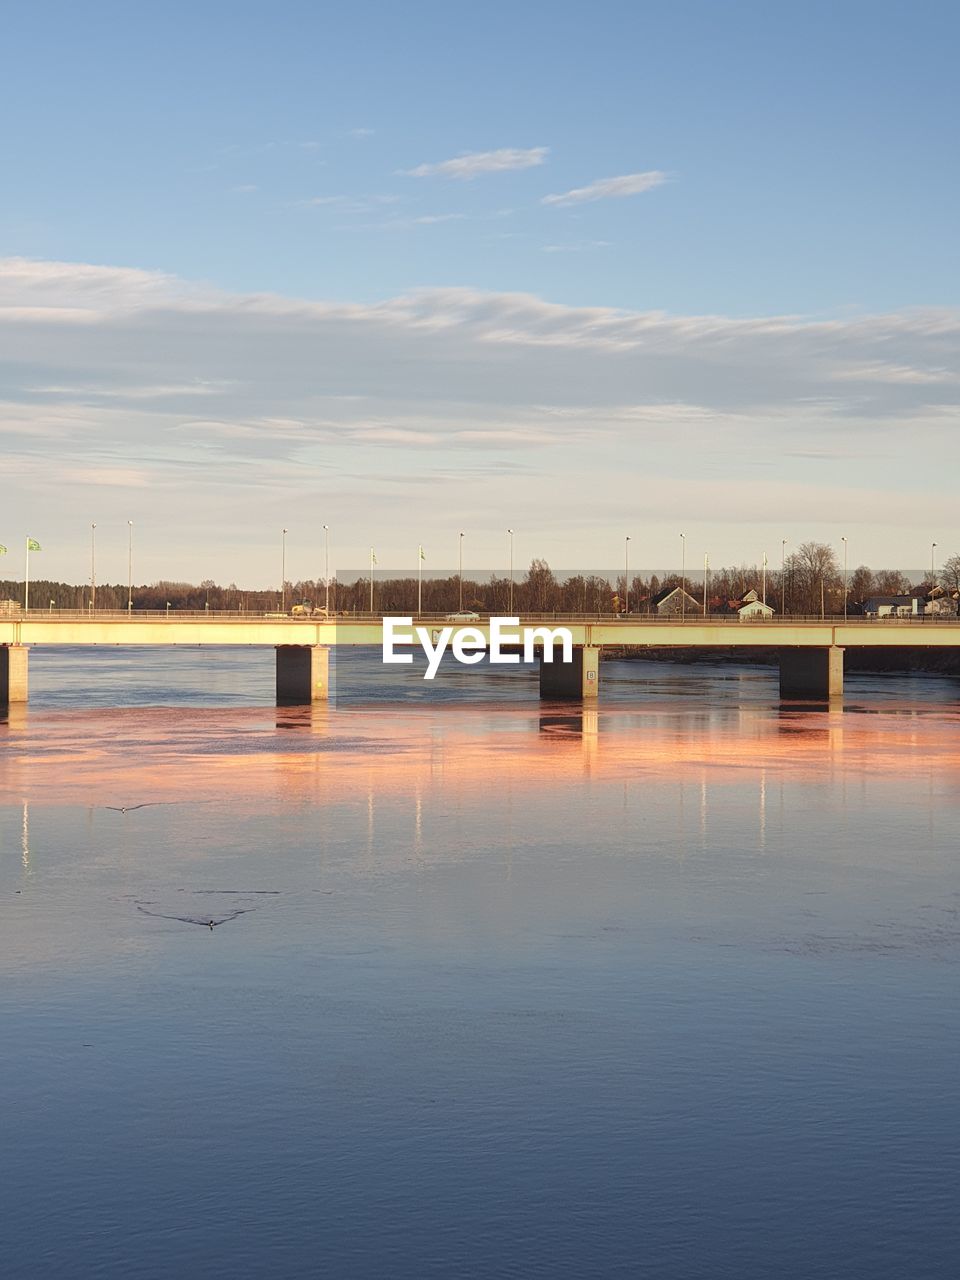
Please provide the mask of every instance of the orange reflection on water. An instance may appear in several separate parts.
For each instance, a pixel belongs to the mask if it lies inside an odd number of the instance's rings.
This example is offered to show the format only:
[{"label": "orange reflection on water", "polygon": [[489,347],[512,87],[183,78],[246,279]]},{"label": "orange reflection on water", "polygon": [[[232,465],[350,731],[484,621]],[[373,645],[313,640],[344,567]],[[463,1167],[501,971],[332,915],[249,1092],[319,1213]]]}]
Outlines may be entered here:
[{"label": "orange reflection on water", "polygon": [[796,780],[844,775],[952,774],[960,769],[960,721],[954,713],[927,706],[886,704],[872,711],[750,707],[716,709],[645,703],[642,707],[536,708],[522,706],[294,708],[273,710],[128,709],[56,712],[21,709],[0,725],[0,803],[124,805],[185,799],[229,800],[239,806],[337,801],[349,793],[417,793],[425,785],[489,792],[492,802],[507,783],[512,792],[545,790],[590,780],[672,781],[709,772],[711,784],[743,780],[745,772],[788,773]]}]

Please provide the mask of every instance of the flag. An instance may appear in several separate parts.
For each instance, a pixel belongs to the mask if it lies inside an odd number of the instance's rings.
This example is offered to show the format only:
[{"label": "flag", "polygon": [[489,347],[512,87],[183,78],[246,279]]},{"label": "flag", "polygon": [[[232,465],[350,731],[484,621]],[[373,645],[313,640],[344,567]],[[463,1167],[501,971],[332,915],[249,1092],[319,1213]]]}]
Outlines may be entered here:
[{"label": "flag", "polygon": [[422,545],[419,548],[419,558],[421,561],[425,560],[425,554]]},{"label": "flag", "polygon": [[378,561],[375,552],[371,547],[371,565],[377,565]]},{"label": "flag", "polygon": [[0,545],[0,555],[6,554],[7,552],[7,548],[6,546]]},{"label": "flag", "polygon": [[27,551],[41,551],[42,549],[38,541],[32,538],[27,538]]}]

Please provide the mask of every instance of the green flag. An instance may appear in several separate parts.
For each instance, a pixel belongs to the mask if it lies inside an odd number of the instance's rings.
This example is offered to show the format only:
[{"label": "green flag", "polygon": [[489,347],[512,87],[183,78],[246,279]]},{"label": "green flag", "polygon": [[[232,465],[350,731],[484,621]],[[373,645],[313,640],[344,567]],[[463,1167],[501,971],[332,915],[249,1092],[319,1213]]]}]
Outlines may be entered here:
[{"label": "green flag", "polygon": [[426,559],[425,554],[422,545],[419,548],[419,559],[422,561]]},{"label": "green flag", "polygon": [[378,561],[375,553],[371,547],[371,565],[377,565]]},{"label": "green flag", "polygon": [[0,555],[7,554],[7,547],[2,545],[0,545]]},{"label": "green flag", "polygon": [[27,551],[41,551],[42,549],[38,541],[32,538],[27,538]]}]

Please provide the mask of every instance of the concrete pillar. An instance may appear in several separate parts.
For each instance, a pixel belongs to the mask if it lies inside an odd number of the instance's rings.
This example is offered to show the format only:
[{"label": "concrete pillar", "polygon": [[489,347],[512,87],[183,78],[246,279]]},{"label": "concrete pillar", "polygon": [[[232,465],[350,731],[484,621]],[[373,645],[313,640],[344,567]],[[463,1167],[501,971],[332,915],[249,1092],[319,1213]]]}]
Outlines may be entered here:
[{"label": "concrete pillar", "polygon": [[561,662],[562,647],[553,648],[553,662],[546,662],[542,653],[540,659],[540,697],[545,700],[573,700],[592,699],[598,697],[599,675],[599,648],[593,645],[573,648],[572,663]]},{"label": "concrete pillar", "polygon": [[783,649],[779,650],[780,676],[780,698],[786,700],[825,701],[843,694],[843,648],[836,646],[820,648],[799,648]]},{"label": "concrete pillar", "polygon": [[277,645],[276,650],[276,705],[304,705],[329,699],[329,646]]},{"label": "concrete pillar", "polygon": [[26,703],[28,699],[28,647],[21,645],[1,645],[0,650],[0,705]]}]

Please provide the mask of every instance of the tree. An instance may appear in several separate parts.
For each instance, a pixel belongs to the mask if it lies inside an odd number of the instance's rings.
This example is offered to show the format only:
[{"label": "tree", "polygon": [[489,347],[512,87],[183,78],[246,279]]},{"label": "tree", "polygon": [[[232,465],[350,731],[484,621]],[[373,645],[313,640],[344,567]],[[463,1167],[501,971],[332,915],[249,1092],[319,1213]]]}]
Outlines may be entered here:
[{"label": "tree", "polygon": [[544,613],[555,609],[557,605],[558,590],[556,579],[547,562],[541,559],[534,559],[531,563],[523,588],[526,607],[535,612]]},{"label": "tree", "polygon": [[875,594],[874,575],[867,566],[861,565],[856,568],[850,577],[848,583],[848,593],[850,601],[854,604],[860,605],[872,595]]},{"label": "tree", "polygon": [[906,594],[910,589],[911,584],[904,574],[898,570],[878,570],[874,576],[873,589],[875,594],[889,595]]},{"label": "tree", "polygon": [[819,615],[835,608],[838,590],[842,597],[841,582],[835,552],[829,545],[810,541],[804,543],[786,559],[787,582],[786,601],[787,611],[796,614]]},{"label": "tree", "polygon": [[940,571],[939,578],[940,585],[948,592],[960,591],[960,555],[953,555],[945,561]]}]

